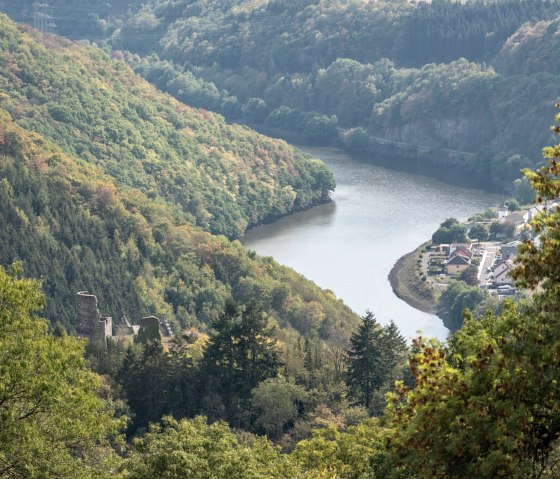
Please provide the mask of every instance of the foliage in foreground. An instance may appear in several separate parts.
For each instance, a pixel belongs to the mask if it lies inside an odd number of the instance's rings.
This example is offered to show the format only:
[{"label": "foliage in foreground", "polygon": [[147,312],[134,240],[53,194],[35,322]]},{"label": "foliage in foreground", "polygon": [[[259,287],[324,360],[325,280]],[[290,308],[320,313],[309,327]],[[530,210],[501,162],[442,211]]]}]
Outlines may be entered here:
[{"label": "foliage in foreground", "polygon": [[[119,405],[110,400],[109,389],[88,367],[84,357],[83,342],[68,336],[56,337],[49,334],[46,322],[35,315],[43,307],[43,298],[38,281],[20,278],[21,265],[14,265],[11,275],[0,266],[0,478],[37,478],[52,477],[95,478],[108,477],[113,465],[112,441],[124,423],[114,415]],[[99,395],[103,390],[105,399]]]},{"label": "foliage in foreground", "polygon": [[150,479],[155,478],[178,479],[188,478],[197,479],[229,479],[233,478],[256,479],[295,477],[294,470],[287,457],[282,455],[267,440],[247,437],[244,441],[237,437],[224,422],[208,425],[205,418],[199,417],[192,420],[175,421],[171,418],[166,418],[161,426],[154,425],[148,433],[141,438],[134,441],[133,452],[123,466],[123,479]]},{"label": "foliage in foreground", "polygon": [[[558,300],[560,281],[558,270],[558,240],[560,233],[560,213],[556,211],[538,218],[535,225],[540,233],[539,243],[525,242],[520,251],[520,258],[515,273],[518,284],[528,287],[539,285],[542,289],[530,304],[515,305],[507,302],[500,317],[489,313],[477,321],[468,314],[464,325],[446,348],[436,342],[417,341],[413,347],[419,350],[410,361],[416,384],[412,391],[400,385],[391,397],[387,413],[388,425],[394,429],[389,444],[389,459],[396,477],[462,478],[473,477],[487,478],[496,477],[531,478],[558,476],[557,456],[560,434],[560,359],[557,352],[560,346],[560,320]],[[556,198],[560,192],[559,168],[560,146],[544,149],[551,164],[538,171],[528,173],[541,199]]]}]

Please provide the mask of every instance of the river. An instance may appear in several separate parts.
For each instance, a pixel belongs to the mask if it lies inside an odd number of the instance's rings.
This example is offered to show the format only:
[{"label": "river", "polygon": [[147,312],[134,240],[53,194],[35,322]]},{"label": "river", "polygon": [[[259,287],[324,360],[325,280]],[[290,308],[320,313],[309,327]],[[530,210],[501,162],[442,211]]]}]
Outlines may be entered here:
[{"label": "river", "polygon": [[502,199],[498,195],[451,185],[432,178],[389,169],[354,159],[345,152],[331,147],[301,147],[303,151],[323,160],[331,169],[336,177],[337,187],[332,196],[333,201],[283,218],[274,223],[257,227],[247,232],[241,241],[245,246],[264,256],[271,256],[279,262],[295,269],[320,286],[331,290],[357,313],[363,316],[368,308],[382,325],[393,319],[404,335],[410,339],[419,331],[428,336],[445,340],[448,331],[437,316],[416,310],[395,296],[388,281],[388,275],[395,261],[428,239],[442,221],[449,217],[464,220],[475,213],[496,205]]}]

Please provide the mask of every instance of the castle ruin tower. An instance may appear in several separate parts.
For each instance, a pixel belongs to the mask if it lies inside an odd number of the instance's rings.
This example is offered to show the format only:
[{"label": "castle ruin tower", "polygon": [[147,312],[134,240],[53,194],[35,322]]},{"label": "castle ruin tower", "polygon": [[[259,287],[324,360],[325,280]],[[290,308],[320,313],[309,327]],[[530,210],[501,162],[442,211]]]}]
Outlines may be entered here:
[{"label": "castle ruin tower", "polygon": [[93,341],[102,341],[112,337],[112,317],[102,317],[99,311],[97,299],[95,295],[90,294],[86,291],[77,292],[77,333],[88,338]]},{"label": "castle ruin tower", "polygon": [[78,334],[85,336],[90,337],[96,328],[96,324],[100,318],[97,299],[95,295],[91,295],[86,291],[77,292],[77,328]]}]

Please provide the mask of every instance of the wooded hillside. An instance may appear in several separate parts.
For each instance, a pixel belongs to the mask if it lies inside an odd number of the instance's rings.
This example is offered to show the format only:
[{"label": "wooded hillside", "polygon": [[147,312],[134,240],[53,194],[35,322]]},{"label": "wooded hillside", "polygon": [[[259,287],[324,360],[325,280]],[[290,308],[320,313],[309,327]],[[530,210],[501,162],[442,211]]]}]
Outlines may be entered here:
[{"label": "wooded hillside", "polygon": [[306,333],[325,331],[328,324],[353,325],[358,318],[331,294],[324,292],[289,269],[246,251],[239,242],[210,234],[214,232],[238,236],[250,224],[324,200],[334,185],[331,175],[321,162],[306,157],[282,142],[269,140],[243,127],[226,125],[223,119],[207,112],[193,110],[158,92],[122,63],[95,49],[73,45],[59,39],[26,34],[4,17],[0,34],[2,151],[1,263],[8,265],[14,260],[23,259],[27,273],[44,280],[49,320],[74,328],[74,293],[86,289],[98,295],[104,312],[118,318],[152,314],[168,317],[175,325],[208,324],[229,298],[244,302],[257,299],[282,326],[291,326]]},{"label": "wooded hillside", "polygon": [[[336,127],[363,127],[372,136],[434,148],[434,157],[441,148],[473,153],[466,162],[444,157],[443,165],[475,174],[481,181],[510,186],[513,179],[520,177],[520,169],[540,162],[540,146],[552,140],[544,119],[552,116],[560,82],[547,49],[525,39],[538,31],[554,36],[554,20],[560,13],[560,3],[555,0],[408,3],[404,2],[341,2],[311,1],[200,2],[192,1],[155,1],[147,4],[108,33],[110,46],[138,54],[125,56],[134,69],[154,84],[187,103],[220,112],[232,120],[239,120],[268,130],[296,134],[305,141],[328,142],[336,136]],[[511,46],[521,44],[524,53],[514,54]],[[527,56],[532,57],[530,69],[522,66]],[[383,154],[400,154],[389,149]]]}]

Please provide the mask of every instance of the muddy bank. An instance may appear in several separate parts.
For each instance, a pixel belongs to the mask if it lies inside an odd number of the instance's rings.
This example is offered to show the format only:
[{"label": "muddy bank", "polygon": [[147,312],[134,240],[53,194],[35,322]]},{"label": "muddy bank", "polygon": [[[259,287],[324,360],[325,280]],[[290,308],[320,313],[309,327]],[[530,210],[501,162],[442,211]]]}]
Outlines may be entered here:
[{"label": "muddy bank", "polygon": [[422,252],[428,243],[424,243],[412,252],[401,257],[395,264],[391,270],[388,277],[392,288],[395,295],[412,307],[421,311],[432,314],[438,314],[438,309],[437,304],[432,287],[427,283],[422,281],[417,268],[417,261],[421,252]]}]

